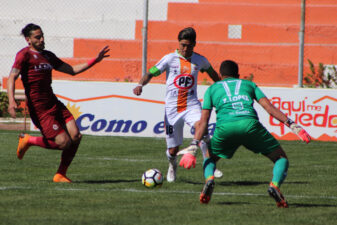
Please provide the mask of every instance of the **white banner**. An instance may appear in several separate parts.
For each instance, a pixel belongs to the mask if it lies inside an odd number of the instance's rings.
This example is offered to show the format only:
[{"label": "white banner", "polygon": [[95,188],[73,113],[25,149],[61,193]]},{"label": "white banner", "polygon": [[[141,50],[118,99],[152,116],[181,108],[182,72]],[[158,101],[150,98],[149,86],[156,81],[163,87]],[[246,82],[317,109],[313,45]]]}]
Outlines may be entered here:
[{"label": "white banner", "polygon": [[[300,125],[311,135],[313,139],[325,141],[337,141],[337,89],[288,88],[277,88],[266,87],[261,88],[274,106],[278,108],[290,118]],[[261,122],[277,139],[290,140],[299,140],[288,128],[265,112],[259,104],[256,104],[255,108],[256,108]]]},{"label": "white banner", "polygon": [[[143,92],[141,96],[135,96],[132,89],[137,85],[133,83],[84,82],[59,81],[53,81],[53,88],[58,97],[68,108],[73,114],[82,134],[122,136],[165,137],[164,116],[165,85],[161,84],[148,84],[143,88]],[[260,87],[275,106],[285,113],[298,124],[304,127],[313,139],[325,141],[337,141],[337,90],[333,89],[310,89],[288,88],[278,88]],[[290,130],[281,123],[271,117],[256,103],[255,105],[261,122],[277,139],[288,140],[299,140]],[[204,93],[209,86],[198,85],[198,97],[202,101]],[[215,116],[213,112],[210,122],[209,130],[211,135],[215,127]],[[191,128],[186,125],[184,136],[189,138],[193,137]]]}]

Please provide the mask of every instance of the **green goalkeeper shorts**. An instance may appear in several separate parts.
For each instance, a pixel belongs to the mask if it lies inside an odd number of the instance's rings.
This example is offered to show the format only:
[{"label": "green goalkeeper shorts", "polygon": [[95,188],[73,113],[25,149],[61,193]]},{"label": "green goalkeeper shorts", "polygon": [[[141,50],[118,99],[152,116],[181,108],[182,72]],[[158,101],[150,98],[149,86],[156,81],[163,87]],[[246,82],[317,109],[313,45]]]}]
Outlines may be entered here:
[{"label": "green goalkeeper shorts", "polygon": [[272,152],[277,149],[280,145],[278,141],[273,137],[259,121],[255,119],[246,119],[233,122],[228,122],[220,125],[215,128],[214,134],[209,145],[211,153],[219,157],[224,158],[231,158],[240,145],[244,146],[248,149],[255,153],[268,154]]}]

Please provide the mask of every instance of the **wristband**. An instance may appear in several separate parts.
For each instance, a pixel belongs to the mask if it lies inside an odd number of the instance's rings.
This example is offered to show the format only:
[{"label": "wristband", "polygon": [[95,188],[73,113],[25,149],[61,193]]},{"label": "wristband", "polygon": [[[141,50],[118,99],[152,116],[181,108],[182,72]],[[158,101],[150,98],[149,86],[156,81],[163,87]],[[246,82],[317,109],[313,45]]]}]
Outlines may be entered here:
[{"label": "wristband", "polygon": [[292,120],[288,118],[284,123],[286,126],[291,127],[289,126],[295,122],[293,121]]},{"label": "wristband", "polygon": [[193,139],[190,145],[198,145],[199,143],[200,142],[196,139]]},{"label": "wristband", "polygon": [[92,65],[96,64],[96,58],[91,58],[93,59],[90,59],[87,63],[89,67],[94,66]]},{"label": "wristband", "polygon": [[143,87],[143,85],[142,84],[138,84],[137,87]]}]

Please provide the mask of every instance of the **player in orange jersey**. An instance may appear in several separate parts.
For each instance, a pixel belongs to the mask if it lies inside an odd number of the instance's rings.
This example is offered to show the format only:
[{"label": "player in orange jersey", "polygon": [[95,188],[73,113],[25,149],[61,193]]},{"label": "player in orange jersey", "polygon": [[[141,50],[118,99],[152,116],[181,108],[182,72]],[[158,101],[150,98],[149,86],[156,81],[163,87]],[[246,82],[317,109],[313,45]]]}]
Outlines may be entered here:
[{"label": "player in orange jersey", "polygon": [[15,81],[20,75],[25,89],[26,100],[31,118],[36,127],[40,129],[43,136],[36,137],[25,134],[20,134],[17,150],[17,157],[21,160],[30,146],[39,146],[45,148],[62,150],[61,161],[58,169],[53,179],[54,182],[65,182],[70,183],[71,181],[66,175],[67,170],[73,159],[76,153],[80,143],[82,135],[80,133],[73,116],[65,106],[57,98],[53,92],[51,85],[52,81],[52,69],[69,74],[73,76],[78,74],[88,69],[106,57],[109,50],[108,45],[99,52],[98,56],[84,63],[72,66],[64,62],[53,53],[43,49],[45,48],[44,35],[40,26],[33,24],[27,24],[22,30],[22,34],[29,45],[18,52],[13,66],[8,79],[8,86],[7,90],[9,101],[8,111],[14,119],[16,116],[15,110],[17,106],[14,95],[15,89]]},{"label": "player in orange jersey", "polygon": [[[134,95],[141,95],[143,88],[154,76],[158,76],[166,70],[166,87],[165,110],[165,119],[166,137],[167,149],[166,154],[169,161],[169,169],[166,177],[168,182],[172,182],[176,180],[176,170],[177,166],[176,157],[179,147],[183,141],[183,130],[184,122],[190,126],[197,126],[201,115],[201,105],[198,99],[197,92],[197,83],[198,71],[207,72],[209,76],[214,82],[219,81],[219,76],[205,57],[193,51],[196,44],[196,33],[193,28],[189,27],[180,31],[178,35],[179,48],[172,53],[165,55],[156,65],[149,69],[148,73],[140,79],[138,86],[133,89]],[[203,140],[200,144],[203,154],[207,152],[207,145]],[[218,170],[214,174],[218,177],[222,176],[222,172]]]}]

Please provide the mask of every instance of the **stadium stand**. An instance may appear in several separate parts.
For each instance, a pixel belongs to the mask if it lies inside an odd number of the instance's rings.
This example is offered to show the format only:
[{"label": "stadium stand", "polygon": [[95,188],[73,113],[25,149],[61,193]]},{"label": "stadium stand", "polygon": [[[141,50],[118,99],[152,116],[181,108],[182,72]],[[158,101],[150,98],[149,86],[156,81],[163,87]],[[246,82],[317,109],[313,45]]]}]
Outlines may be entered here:
[{"label": "stadium stand", "polygon": [[[177,34],[179,30],[187,26],[193,26],[197,31],[197,45],[195,51],[206,56],[217,70],[222,59],[232,59],[240,63],[241,75],[246,76],[253,73],[255,82],[263,86],[292,87],[297,84],[298,50],[298,37],[301,10],[299,1],[289,0],[239,0],[235,1],[227,0],[167,1],[155,1],[150,5],[148,53],[148,67],[151,66],[163,56],[177,47]],[[54,38],[47,40],[47,48],[52,50],[66,61],[70,63],[75,63],[93,57],[92,52],[96,52],[105,45],[111,45],[111,57],[94,68],[76,77],[72,77],[59,73],[54,73],[54,79],[114,81],[137,81],[141,75],[142,37],[142,11],[137,8],[132,0],[126,0],[123,7],[128,8],[128,14],[114,9],[114,2],[106,0],[94,6],[92,1],[81,1],[81,9],[92,8],[86,13],[81,11],[74,13],[70,10],[62,11],[63,17],[60,21],[57,16],[66,0],[62,0],[59,8],[52,14],[45,12],[40,15],[41,19],[33,22],[40,23],[46,34]],[[307,53],[305,61],[309,59],[316,63],[321,62],[325,64],[337,64],[337,20],[331,18],[336,18],[337,4],[336,0],[322,0],[320,1],[308,1],[307,8],[306,29],[305,49]],[[5,34],[17,35],[22,26],[22,22],[14,25],[8,18],[9,25],[5,27]],[[229,29],[231,25],[239,26],[239,36],[231,38]],[[7,62],[0,64],[10,67],[13,59],[8,59],[8,54],[0,57]],[[16,36],[12,41],[17,42],[16,46],[25,44],[23,38]],[[166,76],[154,78],[154,82],[163,83]],[[208,78],[204,75],[200,75],[199,84]],[[102,11],[107,13],[108,9],[113,10],[106,14],[102,24]],[[304,71],[308,70],[307,62]],[[47,8],[50,1],[45,2]],[[88,17],[96,19],[88,21]]]}]

